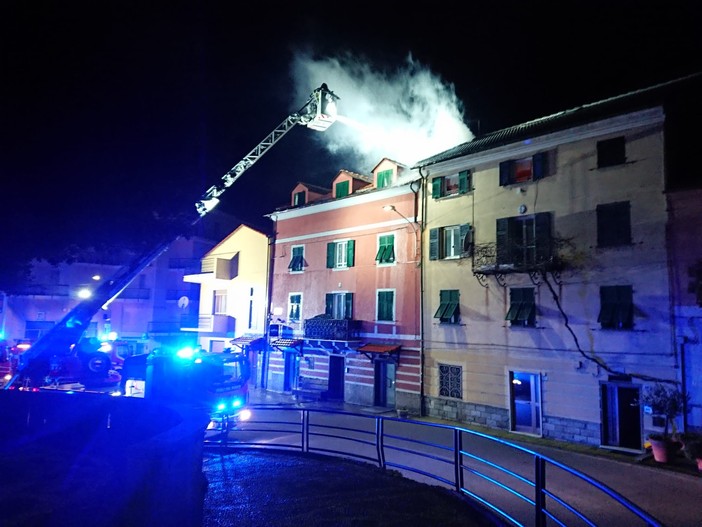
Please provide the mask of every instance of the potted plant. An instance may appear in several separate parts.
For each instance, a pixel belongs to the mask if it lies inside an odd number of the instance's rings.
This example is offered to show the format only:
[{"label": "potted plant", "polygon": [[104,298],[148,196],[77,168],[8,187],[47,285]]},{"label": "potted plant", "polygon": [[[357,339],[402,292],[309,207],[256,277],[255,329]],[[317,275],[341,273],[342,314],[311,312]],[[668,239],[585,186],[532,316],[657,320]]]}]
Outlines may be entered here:
[{"label": "potted plant", "polygon": [[689,395],[685,394],[675,386],[659,383],[645,387],[642,393],[640,403],[650,407],[653,415],[658,415],[664,418],[664,428],[662,433],[650,433],[648,437],[654,458],[658,462],[667,463],[672,455],[681,447],[675,437],[677,430],[675,423],[675,419],[682,414],[685,409]]}]

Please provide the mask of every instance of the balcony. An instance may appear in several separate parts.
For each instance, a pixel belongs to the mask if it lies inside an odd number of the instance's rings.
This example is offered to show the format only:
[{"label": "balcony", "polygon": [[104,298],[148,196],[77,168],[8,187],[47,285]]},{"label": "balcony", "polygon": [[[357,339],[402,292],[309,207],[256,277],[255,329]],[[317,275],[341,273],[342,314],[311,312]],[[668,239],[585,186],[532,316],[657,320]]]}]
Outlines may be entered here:
[{"label": "balcony", "polygon": [[332,340],[347,341],[359,339],[360,321],[356,320],[342,319],[336,319],[321,317],[317,317],[304,320],[304,338],[315,340]]},{"label": "balcony", "polygon": [[235,330],[235,319],[227,315],[204,315],[200,314],[197,319],[197,327],[186,327],[181,324],[181,331],[194,331],[217,334],[219,336],[229,337],[233,338]]},{"label": "balcony", "polygon": [[556,252],[552,250],[550,244],[545,247],[525,247],[514,244],[502,247],[495,243],[487,243],[474,245],[473,262],[473,275],[502,275],[520,273],[558,272],[562,269],[563,263]]}]

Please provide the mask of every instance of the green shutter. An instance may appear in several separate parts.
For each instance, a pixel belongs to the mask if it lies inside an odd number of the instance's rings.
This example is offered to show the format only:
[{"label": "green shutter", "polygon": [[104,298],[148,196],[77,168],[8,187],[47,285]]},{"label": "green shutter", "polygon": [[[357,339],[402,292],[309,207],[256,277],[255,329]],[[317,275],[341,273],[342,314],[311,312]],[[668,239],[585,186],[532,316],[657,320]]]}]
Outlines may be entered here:
[{"label": "green shutter", "polygon": [[472,252],[472,229],[470,224],[461,224],[459,232],[460,233],[461,249],[461,257],[467,257],[471,256]]},{"label": "green shutter", "polygon": [[509,248],[509,234],[508,230],[509,224],[509,218],[499,218],[496,222],[496,260],[497,264],[506,264],[510,263],[509,258],[510,253]]},{"label": "green shutter", "polygon": [[345,314],[344,312],[345,319],[353,319],[353,293],[346,293],[344,298],[345,304]]},{"label": "green shutter", "polygon": [[514,160],[509,160],[500,163],[499,168],[499,185],[504,186],[509,185],[512,181],[512,177],[514,164]]},{"label": "green shutter", "polygon": [[349,181],[341,181],[336,184],[335,189],[335,198],[340,198],[349,195]]},{"label": "green shutter", "polygon": [[532,179],[537,180],[541,179],[549,175],[548,171],[549,169],[549,152],[540,152],[532,156]]},{"label": "green shutter", "polygon": [[549,262],[552,256],[551,217],[551,212],[544,212],[542,213],[537,213],[534,218],[535,228],[536,262],[538,264]]},{"label": "green shutter", "polygon": [[333,304],[334,294],[332,293],[327,293],[325,297],[325,315],[330,316],[334,315],[333,314]]},{"label": "green shutter", "polygon": [[464,194],[470,191],[469,184],[469,170],[459,172],[459,193]]},{"label": "green shutter", "polygon": [[441,197],[441,193],[443,178],[439,177],[432,179],[432,198],[436,199]]},{"label": "green shutter", "polygon": [[380,321],[392,321],[393,307],[393,302],[394,292],[390,291],[380,291],[378,294],[378,312],[377,319]]},{"label": "green shutter", "polygon": [[326,268],[330,268],[330,269],[335,267],[335,253],[336,245],[333,241],[327,244],[327,253]]},{"label": "green shutter", "polygon": [[348,240],[347,245],[347,267],[353,267],[355,262],[354,258],[355,256],[355,240]]},{"label": "green shutter", "polygon": [[430,229],[429,242],[429,260],[438,260],[439,256],[439,228],[434,228]]}]

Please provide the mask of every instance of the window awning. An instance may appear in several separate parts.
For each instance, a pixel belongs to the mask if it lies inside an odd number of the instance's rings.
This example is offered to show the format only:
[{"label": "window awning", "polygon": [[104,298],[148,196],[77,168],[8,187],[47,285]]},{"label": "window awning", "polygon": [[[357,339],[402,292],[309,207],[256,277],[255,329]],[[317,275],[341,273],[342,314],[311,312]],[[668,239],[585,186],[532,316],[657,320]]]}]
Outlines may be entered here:
[{"label": "window awning", "polygon": [[386,355],[391,357],[395,362],[399,364],[399,357],[400,345],[367,344],[365,344],[357,349],[358,352],[363,354],[371,360],[371,361],[378,356]]},{"label": "window awning", "polygon": [[284,338],[282,339],[278,339],[272,342],[271,341],[271,346],[282,352],[289,352],[294,351],[302,354],[302,346],[304,341],[300,339],[294,339]]},{"label": "window awning", "polygon": [[256,335],[246,335],[233,339],[229,341],[232,346],[236,346],[241,348],[242,350],[247,347],[255,351],[259,351],[265,349],[265,341],[264,337]]}]

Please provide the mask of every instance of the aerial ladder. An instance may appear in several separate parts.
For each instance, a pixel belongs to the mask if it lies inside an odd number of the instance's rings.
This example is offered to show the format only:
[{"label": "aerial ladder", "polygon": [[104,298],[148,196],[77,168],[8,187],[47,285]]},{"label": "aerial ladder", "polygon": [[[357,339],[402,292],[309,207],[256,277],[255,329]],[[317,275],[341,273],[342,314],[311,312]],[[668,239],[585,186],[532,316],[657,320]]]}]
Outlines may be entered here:
[{"label": "aerial ladder", "polygon": [[[94,349],[84,337],[94,315],[109,304],[152,262],[168,249],[171,244],[186,233],[182,232],[166,239],[152,250],[147,252],[100,285],[89,299],[85,299],[78,304],[43,336],[21,355],[16,372],[3,389],[38,389],[44,386],[56,385],[63,379],[69,379],[89,385],[99,385],[107,381],[111,365],[110,355]],[[230,187],[274,145],[294,127],[300,125],[323,132],[336,121],[336,102],[339,98],[323,84],[312,92],[307,102],[296,112],[287,117],[249,153],[238,163],[223,175],[219,183],[210,187],[195,204],[196,213],[192,222],[184,221],[185,230],[193,226],[218,205],[220,196]]]}]

